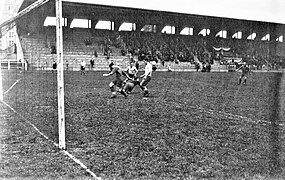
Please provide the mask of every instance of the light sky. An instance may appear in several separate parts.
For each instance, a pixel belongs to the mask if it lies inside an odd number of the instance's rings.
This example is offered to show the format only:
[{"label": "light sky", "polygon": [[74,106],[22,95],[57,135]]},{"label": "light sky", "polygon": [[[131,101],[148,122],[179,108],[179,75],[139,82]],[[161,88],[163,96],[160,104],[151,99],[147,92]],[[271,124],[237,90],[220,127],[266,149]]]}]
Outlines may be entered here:
[{"label": "light sky", "polygon": [[171,0],[173,1],[165,0],[62,0],[65,1],[78,2],[94,4],[99,4],[116,6],[131,7],[146,9],[167,11],[174,12],[178,12],[190,14],[204,15],[222,17],[226,17],[240,19],[253,20],[269,22],[273,22],[285,24],[285,0]]}]

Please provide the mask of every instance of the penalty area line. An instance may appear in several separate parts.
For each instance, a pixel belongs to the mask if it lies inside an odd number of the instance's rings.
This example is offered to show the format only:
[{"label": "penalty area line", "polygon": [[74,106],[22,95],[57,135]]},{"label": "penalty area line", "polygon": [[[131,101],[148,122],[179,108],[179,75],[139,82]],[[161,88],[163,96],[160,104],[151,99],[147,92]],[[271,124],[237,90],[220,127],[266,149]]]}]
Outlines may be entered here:
[{"label": "penalty area line", "polygon": [[[0,100],[0,102],[1,102],[5,105],[22,119],[30,125],[45,139],[49,142],[50,142],[55,146],[58,148],[59,148],[59,145],[53,141],[38,129],[35,125],[25,118],[20,115],[17,111],[4,101]],[[75,162],[79,165],[95,179],[98,180],[102,180],[102,178],[97,176],[85,165],[78,159],[66,150],[59,150],[62,152]]]},{"label": "penalty area line", "polygon": [[8,93],[21,79],[19,79],[14,82],[16,83],[13,83],[13,84],[9,89],[4,92],[4,94]]},{"label": "penalty area line", "polygon": [[[190,108],[197,109],[201,110],[209,114],[214,115],[212,114],[217,114],[217,113],[225,117],[226,117],[236,120],[241,120],[241,119],[246,122],[251,123],[267,125],[272,123],[264,120],[255,120],[251,118],[240,115],[233,114],[217,110],[207,109],[200,107],[190,106]],[[284,126],[285,125],[281,123],[277,124],[280,126]]]},{"label": "penalty area line", "polygon": [[[224,117],[230,118],[234,120],[241,120],[248,123],[251,123],[263,125],[270,125],[271,123],[271,122],[263,120],[255,120],[249,117],[244,116],[230,113],[218,110],[209,109],[198,106],[188,105],[189,108],[199,110],[212,115],[217,114],[218,114]],[[278,126],[284,126],[284,124],[283,123],[279,123]],[[176,105],[179,103],[175,102],[171,102]],[[180,107],[180,104],[179,105]]]}]

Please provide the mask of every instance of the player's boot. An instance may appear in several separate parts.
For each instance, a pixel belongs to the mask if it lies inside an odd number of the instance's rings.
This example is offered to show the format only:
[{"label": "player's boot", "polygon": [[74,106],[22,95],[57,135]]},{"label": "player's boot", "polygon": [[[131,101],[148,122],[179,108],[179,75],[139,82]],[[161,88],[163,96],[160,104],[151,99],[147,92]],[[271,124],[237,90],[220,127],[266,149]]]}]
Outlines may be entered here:
[{"label": "player's boot", "polygon": [[143,96],[144,97],[149,97],[149,91],[147,90],[145,90]]},{"label": "player's boot", "polygon": [[112,99],[117,97],[116,96],[115,94],[114,94],[112,94],[110,98]]},{"label": "player's boot", "polygon": [[126,84],[127,80],[124,80],[122,83],[122,86],[123,88]]},{"label": "player's boot", "polygon": [[126,98],[127,97],[127,93],[123,90],[118,91]]}]

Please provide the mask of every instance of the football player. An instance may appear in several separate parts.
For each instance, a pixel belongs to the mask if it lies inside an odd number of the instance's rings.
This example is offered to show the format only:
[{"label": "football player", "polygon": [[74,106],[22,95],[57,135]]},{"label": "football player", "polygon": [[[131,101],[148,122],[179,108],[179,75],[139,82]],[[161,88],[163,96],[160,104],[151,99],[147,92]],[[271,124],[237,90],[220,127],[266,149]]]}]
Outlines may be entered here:
[{"label": "football player", "polygon": [[239,81],[238,85],[240,85],[242,81],[242,79],[244,79],[243,84],[246,84],[248,76],[249,72],[250,74],[250,69],[246,63],[245,61],[243,64],[243,65],[236,70],[237,71],[241,70],[242,72],[241,76],[239,77]]},{"label": "football player", "polygon": [[134,79],[135,78],[138,71],[136,67],[134,66],[134,62],[132,61],[131,60],[130,64],[127,69],[127,73],[130,78]]},{"label": "football player", "polygon": [[110,72],[106,74],[103,74],[104,77],[107,77],[112,75],[115,74],[115,80],[114,80],[111,82],[110,82],[109,86],[112,93],[111,98],[115,98],[116,97],[116,93],[117,91],[121,93],[125,97],[127,97],[127,95],[123,88],[122,87],[123,82],[122,77],[122,76],[126,76],[129,79],[131,79],[120,67],[116,65],[112,62],[109,64]]},{"label": "football player", "polygon": [[145,73],[139,77],[143,78],[140,84],[141,89],[144,91],[143,97],[147,97],[149,96],[149,92],[146,86],[147,86],[147,85],[150,81],[151,80],[152,72],[156,70],[157,69],[156,64],[154,61],[152,64],[148,58],[145,58]]},{"label": "football player", "polygon": [[140,84],[139,80],[136,76],[136,78],[126,81],[125,86],[124,84],[123,90],[128,94],[133,90],[135,86]]}]

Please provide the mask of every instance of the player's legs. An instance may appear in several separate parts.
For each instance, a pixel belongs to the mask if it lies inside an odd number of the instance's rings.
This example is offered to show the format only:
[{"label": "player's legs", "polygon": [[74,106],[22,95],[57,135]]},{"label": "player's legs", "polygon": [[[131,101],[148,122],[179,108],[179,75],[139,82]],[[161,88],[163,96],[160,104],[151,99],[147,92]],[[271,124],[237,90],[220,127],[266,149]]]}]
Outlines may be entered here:
[{"label": "player's legs", "polygon": [[238,85],[240,85],[242,81],[242,79],[246,76],[243,74],[239,77],[239,81]]},{"label": "player's legs", "polygon": [[117,82],[113,81],[111,83],[110,81],[109,87],[111,91],[112,95],[111,94],[111,98],[115,98],[116,96],[116,87],[115,83]]},{"label": "player's legs", "polygon": [[139,80],[137,79],[133,80],[128,80],[124,86],[123,87],[124,91],[128,94],[133,90],[135,86],[140,84]]},{"label": "player's legs", "polygon": [[246,84],[247,80],[247,76],[245,74],[244,76],[244,80],[243,84]]},{"label": "player's legs", "polygon": [[81,75],[86,75],[85,72],[85,67],[81,66]]},{"label": "player's legs", "polygon": [[123,88],[129,79],[128,78],[124,80],[122,84],[122,86]]},{"label": "player's legs", "polygon": [[140,84],[141,87],[144,87],[150,82],[151,78],[150,76],[145,77],[147,78],[143,78]]},{"label": "player's legs", "polygon": [[118,92],[119,92],[123,95],[125,96],[123,97],[127,97],[127,93],[124,91],[123,86],[123,82],[121,78],[117,78],[116,81],[116,85],[118,88]]},{"label": "player's legs", "polygon": [[144,96],[145,97],[149,96],[149,92],[146,86],[150,81],[151,79],[151,77],[147,76],[149,77],[143,78],[143,79],[140,84],[141,89],[144,91],[143,97]]},{"label": "player's legs", "polygon": [[144,97],[148,97],[149,96],[149,92],[147,88],[148,87],[144,87],[144,94],[143,95]]},{"label": "player's legs", "polygon": [[[135,75],[133,74],[128,74],[128,76],[132,79],[136,78],[135,77]],[[127,82],[129,79],[128,78],[124,80],[122,86],[124,87]]]},{"label": "player's legs", "polygon": [[239,81],[238,85],[240,85],[242,80],[242,76],[239,77]]},{"label": "player's legs", "polygon": [[133,90],[134,86],[134,84],[129,82],[127,82],[123,88],[124,91],[128,94]]}]

